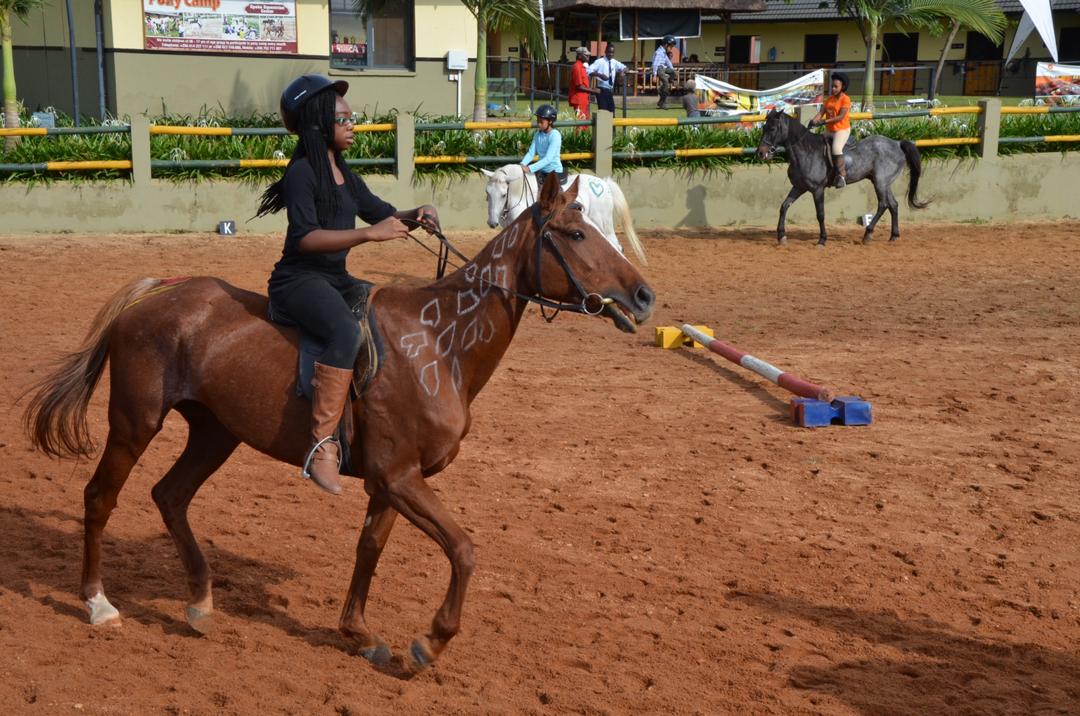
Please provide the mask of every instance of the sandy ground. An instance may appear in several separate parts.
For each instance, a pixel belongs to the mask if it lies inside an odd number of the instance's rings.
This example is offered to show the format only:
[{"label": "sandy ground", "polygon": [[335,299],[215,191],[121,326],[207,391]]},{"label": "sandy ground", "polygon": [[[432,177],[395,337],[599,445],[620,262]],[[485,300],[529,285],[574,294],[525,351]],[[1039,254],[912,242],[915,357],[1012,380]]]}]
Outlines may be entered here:
[{"label": "sandy ground", "polygon": [[[473,406],[475,425],[456,462],[433,483],[476,543],[479,565],[468,596],[462,631],[434,668],[410,680],[369,667],[335,631],[367,498],[356,481],[337,499],[300,480],[294,469],[242,447],[197,496],[190,515],[216,575],[217,631],[201,638],[185,623],[186,579],[149,493],[184,444],[185,424],[173,416],[135,469],[106,532],[105,588],[125,619],[120,628],[91,628],[78,597],[83,489],[94,463],[49,460],[29,450],[16,399],[55,356],[78,345],[100,303],[132,277],[208,274],[260,291],[281,245],[277,236],[148,235],[0,237],[0,458],[0,701],[6,713],[701,713],[1074,713],[1080,703],[1080,493],[1080,237],[1073,225],[912,225],[897,244],[858,245],[859,227],[836,227],[827,250],[813,249],[814,229],[804,227],[780,250],[768,230],[647,234],[648,277],[659,297],[654,319],[636,335],[621,335],[606,321],[564,315],[548,326],[530,309],[501,367]],[[708,324],[724,339],[791,372],[873,402],[874,425],[807,430],[788,423],[785,391],[709,353],[652,348],[653,325]],[[426,627],[447,586],[448,562],[418,530],[400,520],[376,576],[367,618],[399,654]],[[413,281],[434,271],[430,256],[405,243],[362,247],[351,257],[353,272],[379,282]],[[105,438],[106,383],[90,404],[93,434]],[[479,249],[485,236],[457,236],[466,252]]]}]

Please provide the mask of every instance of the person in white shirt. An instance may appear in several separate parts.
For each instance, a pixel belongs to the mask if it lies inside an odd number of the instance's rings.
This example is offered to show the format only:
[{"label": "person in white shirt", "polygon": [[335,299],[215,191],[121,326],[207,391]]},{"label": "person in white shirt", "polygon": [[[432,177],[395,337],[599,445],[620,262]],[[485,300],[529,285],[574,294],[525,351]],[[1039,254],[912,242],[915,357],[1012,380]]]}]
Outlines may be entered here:
[{"label": "person in white shirt", "polygon": [[659,95],[658,108],[666,110],[666,100],[670,93],[670,87],[676,75],[669,53],[676,43],[674,36],[669,35],[664,37],[654,54],[652,65],[652,72],[659,82]]},{"label": "person in white shirt", "polygon": [[597,101],[598,108],[615,113],[614,90],[616,76],[626,71],[626,66],[618,60],[614,59],[615,47],[612,43],[607,43],[603,57],[595,60],[588,69],[589,76],[597,77],[597,86],[600,92]]}]

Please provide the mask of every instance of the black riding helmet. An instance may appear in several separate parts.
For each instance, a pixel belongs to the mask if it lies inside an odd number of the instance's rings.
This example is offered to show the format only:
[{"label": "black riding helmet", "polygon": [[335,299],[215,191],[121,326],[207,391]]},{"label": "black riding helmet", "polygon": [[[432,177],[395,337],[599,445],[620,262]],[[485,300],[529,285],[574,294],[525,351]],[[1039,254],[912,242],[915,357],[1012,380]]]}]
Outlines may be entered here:
[{"label": "black riding helmet", "polygon": [[291,132],[296,132],[296,119],[302,106],[312,97],[329,88],[333,88],[338,95],[344,96],[349,88],[348,82],[341,80],[333,81],[323,75],[315,74],[305,74],[295,79],[286,87],[281,96],[280,103],[280,113],[285,127]]},{"label": "black riding helmet", "polygon": [[849,84],[849,79],[846,73],[835,71],[831,73],[830,82],[834,80],[840,80],[842,87],[842,91],[846,92],[848,88]]},{"label": "black riding helmet", "polygon": [[667,46],[676,44],[676,40],[674,36],[670,35],[665,35],[662,41],[663,46]]},{"label": "black riding helmet", "polygon": [[553,121],[557,120],[557,111],[551,104],[543,104],[536,109],[535,116],[538,118]]}]

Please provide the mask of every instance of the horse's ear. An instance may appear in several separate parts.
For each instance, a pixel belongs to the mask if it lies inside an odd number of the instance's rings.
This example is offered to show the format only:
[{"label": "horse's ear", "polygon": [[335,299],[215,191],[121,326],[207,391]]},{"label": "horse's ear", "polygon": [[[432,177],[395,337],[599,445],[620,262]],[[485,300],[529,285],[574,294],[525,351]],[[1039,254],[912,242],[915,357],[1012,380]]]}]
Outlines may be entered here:
[{"label": "horse's ear", "polygon": [[480,168],[481,172],[487,177],[490,178],[494,176],[494,172],[490,170],[484,168]]},{"label": "horse's ear", "polygon": [[563,192],[566,198],[568,203],[575,201],[578,196],[581,177],[577,176],[568,189]]},{"label": "horse's ear", "polygon": [[549,210],[559,196],[560,192],[560,187],[558,177],[555,172],[550,172],[546,177],[540,192],[539,200],[542,207]]}]

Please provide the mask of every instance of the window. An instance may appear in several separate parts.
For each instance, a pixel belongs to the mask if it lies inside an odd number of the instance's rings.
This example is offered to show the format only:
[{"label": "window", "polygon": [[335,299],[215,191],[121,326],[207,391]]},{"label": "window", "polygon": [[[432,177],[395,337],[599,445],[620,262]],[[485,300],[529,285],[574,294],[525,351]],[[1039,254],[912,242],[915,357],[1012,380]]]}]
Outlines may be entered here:
[{"label": "window", "polygon": [[354,0],[330,0],[331,67],[337,69],[412,69],[414,64],[413,39],[414,6],[412,0],[386,0],[374,16],[364,17],[357,14],[354,8]]},{"label": "window", "polygon": [[1080,61],[1080,26],[1075,27],[1065,27],[1061,29],[1059,48],[1059,58],[1062,62],[1075,61]]},{"label": "window", "polygon": [[805,43],[804,62],[808,64],[836,64],[838,41],[838,34],[822,34],[820,35],[805,35]]},{"label": "window", "polygon": [[760,36],[736,35],[730,36],[730,45],[728,61],[733,64],[745,64],[758,63],[760,60]]}]

